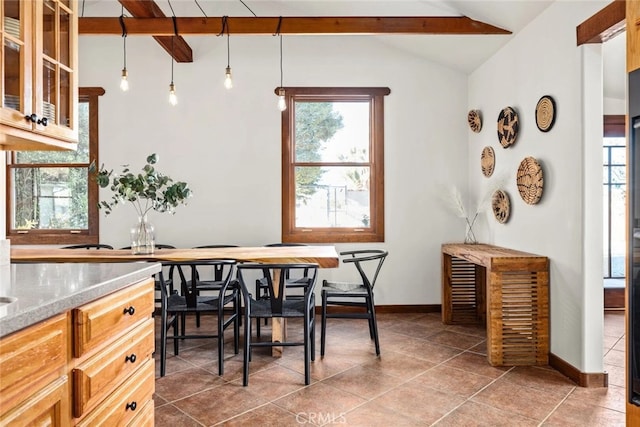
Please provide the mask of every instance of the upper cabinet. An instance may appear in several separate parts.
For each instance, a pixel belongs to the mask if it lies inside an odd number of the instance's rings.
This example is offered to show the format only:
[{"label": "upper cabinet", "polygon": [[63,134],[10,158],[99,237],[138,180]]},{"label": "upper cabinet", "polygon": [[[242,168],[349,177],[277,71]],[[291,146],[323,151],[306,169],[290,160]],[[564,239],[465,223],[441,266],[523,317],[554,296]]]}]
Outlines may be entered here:
[{"label": "upper cabinet", "polygon": [[75,149],[78,137],[77,39],[77,0],[0,0],[0,11],[1,58],[0,67],[0,150],[48,150]]}]

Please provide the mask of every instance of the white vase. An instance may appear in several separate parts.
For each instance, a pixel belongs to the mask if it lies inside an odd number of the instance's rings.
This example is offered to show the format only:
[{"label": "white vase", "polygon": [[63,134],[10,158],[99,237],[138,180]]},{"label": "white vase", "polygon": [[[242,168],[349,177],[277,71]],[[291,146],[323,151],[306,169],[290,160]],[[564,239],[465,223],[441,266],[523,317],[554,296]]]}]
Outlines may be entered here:
[{"label": "white vase", "polygon": [[155,234],[153,225],[148,220],[147,216],[145,215],[138,218],[138,222],[130,229],[131,245],[132,254],[153,254],[155,249]]}]

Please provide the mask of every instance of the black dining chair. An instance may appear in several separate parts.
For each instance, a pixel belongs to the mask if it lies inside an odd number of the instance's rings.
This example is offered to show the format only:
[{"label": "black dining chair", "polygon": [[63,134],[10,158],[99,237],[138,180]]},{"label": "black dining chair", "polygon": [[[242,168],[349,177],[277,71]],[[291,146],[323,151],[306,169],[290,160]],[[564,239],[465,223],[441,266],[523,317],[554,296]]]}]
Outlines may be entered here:
[{"label": "black dining chair", "polygon": [[70,245],[62,247],[62,249],[93,249],[97,250],[102,249],[108,249],[113,250],[114,248],[113,246],[106,244],[78,244],[74,245]]},{"label": "black dining chair", "polygon": [[[244,358],[243,373],[243,386],[248,386],[249,369],[252,347],[304,346],[305,368],[305,385],[310,385],[310,362],[315,360],[315,296],[314,291],[318,266],[317,264],[255,264],[238,264],[237,269],[237,276],[241,288],[244,305],[244,341],[243,354]],[[260,341],[252,337],[252,317],[257,319],[264,318],[301,318],[303,322],[303,341]],[[303,298],[287,299],[285,289],[287,276],[291,273],[297,273],[307,271],[307,284]],[[252,271],[265,276],[268,289],[268,297],[257,299],[252,296],[247,286],[248,278]]]},{"label": "black dining chair", "polygon": [[[174,354],[179,355],[179,341],[185,339],[202,339],[213,338],[217,340],[218,365],[219,376],[224,374],[224,338],[225,330],[233,324],[233,338],[235,355],[239,353],[239,329],[240,307],[238,303],[239,287],[231,281],[236,260],[198,260],[198,261],[164,262],[165,266],[174,267],[179,275],[181,294],[176,291],[171,292],[162,271],[159,274],[161,285],[161,338],[160,375],[164,377],[166,368],[166,346],[168,338],[174,341]],[[196,270],[206,266],[212,267],[225,266],[226,271],[219,289],[214,295],[199,295],[194,285],[195,281]],[[217,324],[216,333],[208,333],[188,334],[184,322],[186,316],[195,314],[216,316]],[[169,336],[168,331],[173,327],[173,334]],[[185,274],[185,270],[189,270],[190,278]]]},{"label": "black dining chair", "polygon": [[[289,272],[287,272],[286,283],[285,285],[288,291],[288,298],[303,298],[305,289],[308,284],[308,276],[307,271],[302,270],[294,277],[291,276]],[[269,289],[267,285],[267,281],[265,277],[256,279],[255,288],[255,294],[257,299],[264,299],[268,298],[268,293]],[[286,247],[307,246],[305,243],[272,243],[264,245],[266,247]],[[260,319],[256,319],[256,333],[258,337],[261,336]],[[265,326],[268,322],[268,318],[264,318]],[[292,295],[291,291],[293,290],[297,290]]]},{"label": "black dining chair", "polygon": [[[325,353],[326,325],[326,318],[359,318],[368,320],[370,336],[375,342],[376,356],[380,355],[379,337],[375,312],[374,293],[374,287],[381,268],[388,254],[386,250],[354,250],[341,252],[340,256],[344,256],[342,262],[352,264],[356,267],[360,277],[360,281],[354,282],[339,282],[323,280],[321,293],[322,299],[321,342],[321,358]],[[342,306],[364,308],[364,312],[341,311],[328,312],[329,306]],[[367,270],[372,273],[371,280],[367,274]]]},{"label": "black dining chair", "polygon": [[[207,268],[196,269],[195,274],[195,288],[199,294],[204,291],[218,291],[222,285],[223,281],[224,265],[220,265]],[[194,246],[193,249],[222,248],[229,248],[238,247],[237,245],[217,244],[210,244],[206,245]],[[200,327],[200,315],[196,314],[196,325]],[[241,305],[241,296],[238,292],[238,305]],[[235,281],[235,277],[230,280]]]}]

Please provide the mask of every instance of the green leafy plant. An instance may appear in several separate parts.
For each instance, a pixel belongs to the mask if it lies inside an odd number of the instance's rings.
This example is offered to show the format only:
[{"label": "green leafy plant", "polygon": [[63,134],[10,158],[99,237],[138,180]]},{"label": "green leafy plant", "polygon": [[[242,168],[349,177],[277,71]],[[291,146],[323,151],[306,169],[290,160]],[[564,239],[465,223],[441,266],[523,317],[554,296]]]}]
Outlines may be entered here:
[{"label": "green leafy plant", "polygon": [[113,193],[111,200],[98,202],[98,207],[105,210],[105,214],[110,214],[115,206],[124,202],[131,202],[140,217],[144,217],[151,209],[160,212],[166,212],[175,213],[175,208],[180,204],[185,204],[187,199],[192,196],[192,192],[189,188],[187,183],[179,181],[175,182],[169,177],[159,172],[154,165],[158,162],[158,157],[155,153],[146,157],[146,165],[142,168],[142,172],[137,174],[131,171],[128,165],[124,165],[120,174],[114,174],[113,170],[106,170],[103,165],[98,169],[94,163],[90,164],[89,172],[101,188],[109,187]]}]

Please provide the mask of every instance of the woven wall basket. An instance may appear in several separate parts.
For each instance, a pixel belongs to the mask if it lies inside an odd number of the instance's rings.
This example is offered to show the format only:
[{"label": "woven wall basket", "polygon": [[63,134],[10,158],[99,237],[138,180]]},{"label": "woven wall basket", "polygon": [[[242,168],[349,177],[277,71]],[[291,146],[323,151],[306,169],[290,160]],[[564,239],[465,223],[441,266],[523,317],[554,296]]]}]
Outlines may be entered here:
[{"label": "woven wall basket", "polygon": [[548,132],[553,127],[555,120],[556,112],[555,114],[556,107],[555,102],[551,96],[547,95],[541,97],[536,106],[536,123],[539,130],[543,132]]},{"label": "woven wall basket", "polygon": [[482,128],[482,124],[481,115],[479,110],[470,110],[468,113],[468,118],[467,118],[469,126],[474,133],[478,133],[480,132]]},{"label": "woven wall basket", "polygon": [[492,209],[495,218],[499,223],[503,224],[507,222],[509,218],[510,214],[510,199],[508,195],[509,194],[502,190],[498,190],[493,193],[492,199]]},{"label": "woven wall basket", "polygon": [[532,157],[526,157],[520,164],[517,173],[517,187],[521,197],[526,203],[531,205],[536,204],[540,201],[543,191],[543,184],[544,184],[542,168],[536,159]]},{"label": "woven wall basket", "polygon": [[500,143],[505,149],[515,143],[519,129],[519,121],[517,112],[512,107],[505,107],[500,113],[497,122],[497,135]]},{"label": "woven wall basket", "polygon": [[495,153],[492,147],[486,146],[483,150],[481,154],[481,168],[482,172],[485,177],[489,177],[493,174],[495,166]]}]

